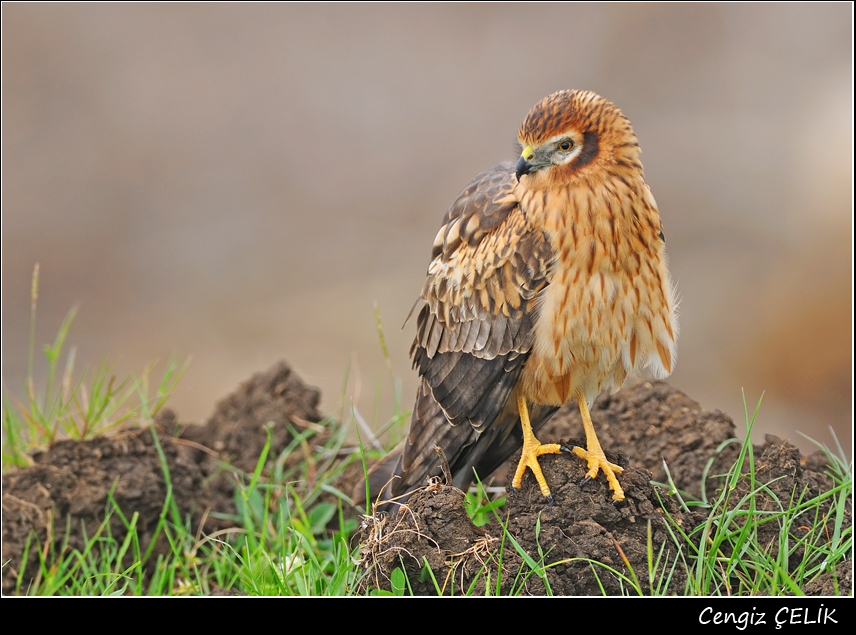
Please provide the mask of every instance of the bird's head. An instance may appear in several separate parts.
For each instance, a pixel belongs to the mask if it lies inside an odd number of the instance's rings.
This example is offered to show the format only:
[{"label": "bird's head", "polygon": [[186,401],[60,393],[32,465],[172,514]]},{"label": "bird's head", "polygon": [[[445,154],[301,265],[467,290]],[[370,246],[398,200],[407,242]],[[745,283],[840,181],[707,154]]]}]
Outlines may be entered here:
[{"label": "bird's head", "polygon": [[614,104],[591,91],[565,90],[549,95],[533,107],[519,128],[518,138],[522,151],[516,167],[517,180],[530,189],[546,190],[568,185],[581,178],[595,176],[599,178],[629,170],[637,171],[641,175],[638,141],[628,120]]}]

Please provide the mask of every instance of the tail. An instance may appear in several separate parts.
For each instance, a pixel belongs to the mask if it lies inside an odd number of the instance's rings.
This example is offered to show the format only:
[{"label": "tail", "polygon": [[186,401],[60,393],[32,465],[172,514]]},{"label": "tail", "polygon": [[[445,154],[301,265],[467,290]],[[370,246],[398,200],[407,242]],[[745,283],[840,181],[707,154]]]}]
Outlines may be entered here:
[{"label": "tail", "polygon": [[[428,388],[427,382],[423,382],[417,396],[408,437],[369,470],[367,481],[357,486],[352,496],[357,506],[365,507],[367,483],[371,505],[378,504],[378,510],[391,512],[407,501],[414,490],[427,484],[429,477],[443,475],[443,470],[435,446],[440,446],[448,460],[455,487],[466,490],[475,479],[474,471],[482,478],[486,478],[522,447],[522,432],[516,406],[516,391],[512,391],[512,398],[508,399],[496,418],[479,430],[465,421],[456,425],[450,422]],[[531,405],[530,418],[535,431],[543,425],[558,408],[554,407]]]}]

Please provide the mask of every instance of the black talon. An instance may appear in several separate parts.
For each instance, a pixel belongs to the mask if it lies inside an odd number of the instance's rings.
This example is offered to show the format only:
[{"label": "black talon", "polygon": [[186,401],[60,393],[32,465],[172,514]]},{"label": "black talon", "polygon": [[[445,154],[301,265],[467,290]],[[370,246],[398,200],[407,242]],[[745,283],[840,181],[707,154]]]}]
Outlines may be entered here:
[{"label": "black talon", "polygon": [[546,500],[549,505],[551,505],[554,503],[554,499],[552,495],[553,494],[546,496]]},{"label": "black talon", "polygon": [[592,477],[591,477],[587,475],[580,483],[579,486],[581,488],[587,484],[588,482],[592,480]]}]

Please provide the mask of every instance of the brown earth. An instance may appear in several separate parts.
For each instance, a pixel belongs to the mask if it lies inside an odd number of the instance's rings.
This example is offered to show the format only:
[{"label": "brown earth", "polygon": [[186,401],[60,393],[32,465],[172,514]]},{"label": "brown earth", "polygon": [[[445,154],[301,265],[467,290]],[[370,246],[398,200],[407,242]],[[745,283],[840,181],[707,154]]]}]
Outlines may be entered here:
[{"label": "brown earth", "polygon": [[[13,594],[20,575],[24,594],[28,581],[38,577],[39,555],[81,548],[103,522],[111,498],[128,519],[136,511],[141,545],[156,544],[147,566],[166,550],[165,539],[155,531],[166,499],[163,460],[167,465],[178,510],[195,532],[208,533],[234,524],[234,485],[253,471],[270,432],[272,458],[293,443],[296,449],[283,459],[286,464],[313,464],[312,450],[333,433],[321,424],[318,390],[305,385],[284,362],[255,375],[217,405],[214,415],[202,425],[185,425],[168,409],[158,414],[154,425],[86,441],[62,441],[33,457],[34,465],[2,476],[2,594]],[[685,496],[700,497],[702,481],[712,498],[739,452],[733,421],[720,411],[707,412],[685,395],[664,383],[639,383],[611,396],[601,396],[592,407],[593,422],[609,459],[626,467],[620,479],[627,498],[619,504],[613,501],[602,476],[581,485],[585,470],[580,460],[563,455],[541,457],[541,465],[553,492],[554,504],[548,506],[529,473],[519,491],[511,490],[502,513],[522,550],[536,562],[559,563],[549,569],[549,592],[562,595],[611,595],[631,592],[619,575],[629,576],[628,561],[646,593],[648,544],[663,545],[666,560],[677,555],[669,534],[679,527],[688,531],[705,520],[701,511],[682,511],[674,495],[650,483],[670,480]],[[364,516],[358,536],[365,575],[360,589],[388,588],[393,569],[403,568],[415,594],[434,594],[434,583],[422,571],[425,558],[445,594],[464,592],[472,586],[481,595],[489,578],[493,593],[498,581],[501,593],[546,594],[546,584],[535,575],[519,576],[519,571],[531,571],[517,551],[505,543],[495,525],[474,527],[463,507],[464,494],[436,478],[395,513]],[[773,436],[755,450],[756,477],[770,488],[754,495],[760,511],[805,490],[810,496],[833,486],[822,453],[803,458],[794,446]],[[582,444],[566,435],[581,432],[580,416],[575,407],[561,410],[539,435],[542,440]],[[835,571],[823,574],[802,590],[809,595],[833,595],[835,577],[842,589],[851,588],[852,571],[848,560]],[[341,475],[340,490],[349,493],[362,474],[356,461]],[[126,522],[114,512],[106,529],[121,542],[126,532]],[[685,582],[678,566],[665,593],[682,594]],[[741,478],[730,500],[738,500],[749,493],[749,483]],[[501,468],[487,485],[505,485],[509,468]],[[762,528],[774,549],[778,529],[769,523]],[[792,523],[796,531],[815,522],[813,518]],[[798,550],[790,557],[794,565],[801,559]],[[21,562],[29,539],[27,562]]]}]

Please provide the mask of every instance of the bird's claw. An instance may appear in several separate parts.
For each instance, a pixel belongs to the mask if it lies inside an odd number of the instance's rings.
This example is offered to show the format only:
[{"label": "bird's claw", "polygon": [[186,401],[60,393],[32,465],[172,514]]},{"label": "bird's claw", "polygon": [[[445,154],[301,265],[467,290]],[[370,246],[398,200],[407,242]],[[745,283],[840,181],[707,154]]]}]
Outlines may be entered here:
[{"label": "bird's claw", "polygon": [[606,477],[610,488],[613,493],[613,500],[618,501],[624,500],[624,493],[617,479],[616,475],[621,473],[625,470],[619,465],[609,462],[606,458],[601,447],[598,443],[595,447],[588,450],[578,447],[572,450],[575,455],[580,458],[586,460],[589,469],[586,475],[586,478],[581,485],[586,483],[596,477],[601,470]]}]

